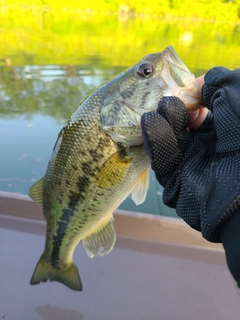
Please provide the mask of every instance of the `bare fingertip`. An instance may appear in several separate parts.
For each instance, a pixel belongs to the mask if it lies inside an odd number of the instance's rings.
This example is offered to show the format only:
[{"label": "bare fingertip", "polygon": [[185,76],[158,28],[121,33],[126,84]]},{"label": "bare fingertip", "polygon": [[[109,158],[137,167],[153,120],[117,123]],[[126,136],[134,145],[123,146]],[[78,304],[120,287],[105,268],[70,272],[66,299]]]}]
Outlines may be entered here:
[{"label": "bare fingertip", "polygon": [[206,108],[199,108],[198,110],[190,112],[190,118],[189,127],[193,130],[197,130],[201,125],[204,121],[207,116],[209,110]]}]

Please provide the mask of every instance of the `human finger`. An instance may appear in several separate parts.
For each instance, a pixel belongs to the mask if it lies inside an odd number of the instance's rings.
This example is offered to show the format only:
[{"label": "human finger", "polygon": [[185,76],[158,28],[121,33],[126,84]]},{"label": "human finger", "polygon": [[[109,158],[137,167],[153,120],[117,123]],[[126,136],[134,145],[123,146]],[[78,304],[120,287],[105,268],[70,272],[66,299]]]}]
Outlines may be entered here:
[{"label": "human finger", "polygon": [[189,110],[190,119],[189,124],[189,128],[193,130],[197,130],[202,124],[206,118],[209,111],[208,109],[204,107],[203,109],[202,107],[196,110]]}]

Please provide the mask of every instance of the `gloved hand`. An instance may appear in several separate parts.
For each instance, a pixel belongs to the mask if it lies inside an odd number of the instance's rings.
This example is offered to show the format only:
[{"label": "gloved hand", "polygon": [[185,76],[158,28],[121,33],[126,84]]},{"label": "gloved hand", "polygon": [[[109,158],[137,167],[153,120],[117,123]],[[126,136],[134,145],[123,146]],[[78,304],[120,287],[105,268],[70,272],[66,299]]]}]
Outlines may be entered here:
[{"label": "gloved hand", "polygon": [[240,287],[240,69],[233,71],[218,67],[210,70],[205,76],[205,83],[202,89],[202,96],[203,104],[210,110],[206,119],[200,128],[195,132],[186,130],[189,122],[189,113],[181,100],[175,97],[165,97],[161,99],[157,112],[146,113],[142,116],[141,123],[144,141],[145,145],[158,181],[164,187],[163,200],[165,204],[176,209],[177,214],[187,222],[191,227],[202,232],[203,237],[212,242],[222,242],[225,250],[227,262],[231,272]]}]

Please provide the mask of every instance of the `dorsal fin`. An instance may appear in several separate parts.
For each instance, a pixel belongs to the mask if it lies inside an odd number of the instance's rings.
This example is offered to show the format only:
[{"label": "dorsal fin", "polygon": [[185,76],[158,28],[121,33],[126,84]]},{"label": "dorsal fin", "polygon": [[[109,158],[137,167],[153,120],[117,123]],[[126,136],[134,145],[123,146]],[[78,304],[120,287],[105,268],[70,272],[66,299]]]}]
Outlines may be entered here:
[{"label": "dorsal fin", "polygon": [[83,245],[86,251],[88,256],[92,258],[96,256],[103,256],[109,253],[112,249],[114,245],[116,238],[116,236],[113,223],[113,216],[111,215],[110,219],[108,219],[103,223],[102,223],[94,229],[92,233],[85,238],[83,240]]},{"label": "dorsal fin", "polygon": [[40,206],[42,207],[42,191],[43,187],[44,177],[43,177],[30,188],[29,195],[32,199],[35,202]]},{"label": "dorsal fin", "polygon": [[149,186],[150,167],[147,167],[141,174],[133,188],[131,192],[131,197],[137,206],[138,205],[144,202],[146,197]]}]

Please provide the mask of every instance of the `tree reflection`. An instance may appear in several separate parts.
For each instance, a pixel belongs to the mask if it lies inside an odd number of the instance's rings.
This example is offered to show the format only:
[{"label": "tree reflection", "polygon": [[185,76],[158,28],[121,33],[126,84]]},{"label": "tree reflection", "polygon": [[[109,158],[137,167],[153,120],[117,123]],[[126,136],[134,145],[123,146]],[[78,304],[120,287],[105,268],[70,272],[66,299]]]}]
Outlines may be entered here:
[{"label": "tree reflection", "polygon": [[203,74],[211,67],[215,65],[223,65],[227,67],[238,67],[240,62],[240,33],[238,24],[215,22],[179,20],[162,20],[157,17],[153,17],[121,19],[116,15],[81,15],[77,12],[72,11],[46,10],[36,10],[34,16],[31,10],[4,10],[0,12],[1,24],[0,51],[0,118],[13,118],[22,115],[29,117],[34,114],[49,115],[58,120],[67,119],[83,98],[92,90],[105,81],[136,62],[144,56],[149,53],[163,50],[166,46],[172,44],[191,71],[197,75]]},{"label": "tree reflection", "polygon": [[89,70],[88,72],[75,65],[59,66],[33,66],[13,67],[8,59],[8,65],[0,68],[0,115],[2,118],[7,117],[17,117],[20,115],[24,115],[28,117],[34,114],[38,114],[51,116],[58,120],[61,119],[67,119],[78,105],[81,100],[97,85],[104,81],[109,77],[109,73],[100,72],[99,75],[94,74]]}]

